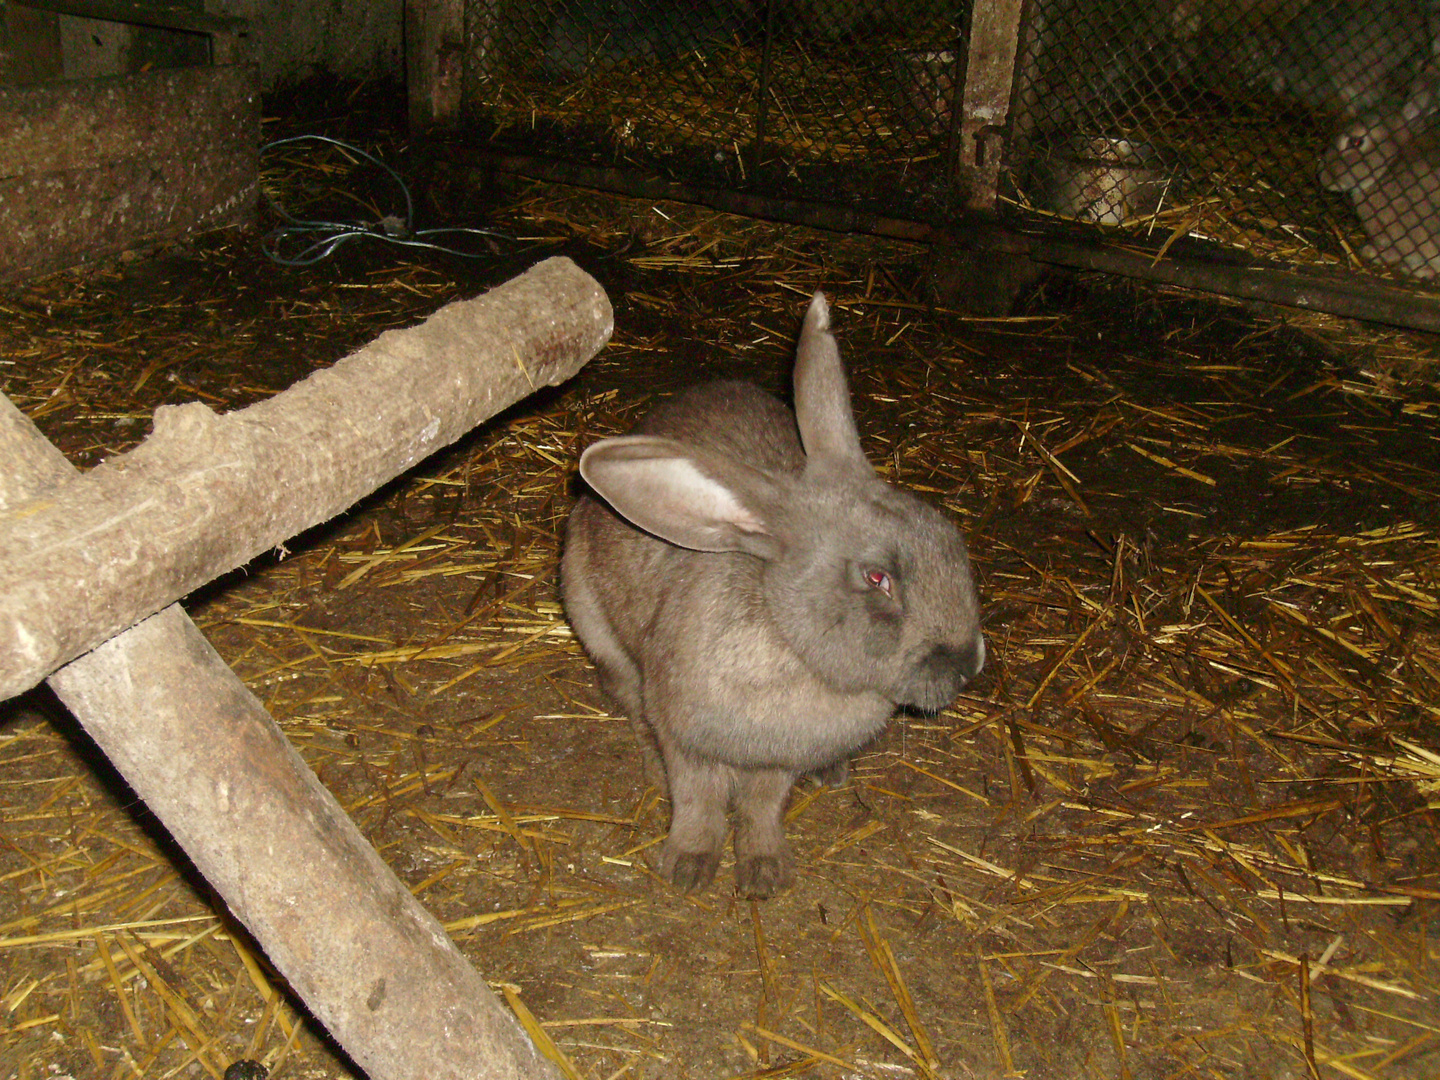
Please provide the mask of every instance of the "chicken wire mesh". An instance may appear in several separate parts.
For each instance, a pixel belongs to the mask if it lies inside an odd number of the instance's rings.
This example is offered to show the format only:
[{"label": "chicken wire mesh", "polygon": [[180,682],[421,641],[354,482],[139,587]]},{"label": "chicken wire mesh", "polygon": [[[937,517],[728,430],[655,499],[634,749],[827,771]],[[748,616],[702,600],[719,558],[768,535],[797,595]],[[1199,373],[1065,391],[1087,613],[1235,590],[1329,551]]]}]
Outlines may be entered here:
[{"label": "chicken wire mesh", "polygon": [[[1160,246],[1178,235],[1215,240],[1266,259],[1312,265],[1352,266],[1428,279],[1440,268],[1440,59],[1440,0],[1030,0],[1021,28],[1000,205],[1009,214],[1120,228]],[[970,4],[936,0],[467,0],[464,94],[468,119],[493,146],[720,187],[843,204],[919,221],[951,222],[969,202],[967,173],[958,167]]]},{"label": "chicken wire mesh", "polygon": [[1019,61],[1008,164],[1013,206],[1042,214],[1173,235],[1206,236],[1269,258],[1307,263],[1361,265],[1429,279],[1440,266],[1440,176],[1434,117],[1440,110],[1440,75],[1436,60],[1440,2],[1423,0],[1033,0]]},{"label": "chicken wire mesh", "polygon": [[955,201],[947,154],[964,51],[961,41],[967,6],[952,0],[780,0],[762,4],[737,0],[471,0],[466,6],[464,100],[468,119],[495,145],[595,165],[628,166],[686,181],[857,205],[924,218],[943,214]]}]

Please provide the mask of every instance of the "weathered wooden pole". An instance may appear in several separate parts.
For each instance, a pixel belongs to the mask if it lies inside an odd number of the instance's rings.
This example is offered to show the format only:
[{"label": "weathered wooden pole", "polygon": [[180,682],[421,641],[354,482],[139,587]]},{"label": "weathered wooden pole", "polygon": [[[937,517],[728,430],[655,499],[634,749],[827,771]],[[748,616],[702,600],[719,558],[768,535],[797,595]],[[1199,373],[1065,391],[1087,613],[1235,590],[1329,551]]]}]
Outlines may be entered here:
[{"label": "weathered wooden pole", "polygon": [[[315,1015],[372,1080],[552,1080],[558,1075],[442,930],[368,844],[265,712],[180,609],[174,604],[51,674],[49,683],[139,796],[147,803]],[[371,487],[467,430],[455,412],[483,420],[542,383],[561,381],[597,352],[611,333],[611,311],[603,290],[566,260],[553,260],[478,300],[445,309],[419,328],[384,335],[380,357],[370,348],[336,365],[300,416],[277,404],[238,445],[209,442],[222,483],[199,498],[179,492],[180,513],[219,518],[227,498],[264,493],[250,512],[264,521],[238,549],[268,546],[339,510],[343,495],[299,499],[317,516],[294,528],[290,471],[278,467],[285,454],[316,455],[303,469],[311,481],[367,493],[361,472],[340,460],[348,445],[370,462]],[[67,503],[75,471],[18,410],[0,395],[0,525]],[[107,511],[120,519],[160,510],[177,482],[207,488],[207,469],[194,449],[179,454],[190,470],[167,484],[154,456],[138,470],[149,499]],[[127,572],[165,582],[129,594],[150,597],[175,588],[216,564],[211,550],[190,554],[179,539],[162,548],[185,566],[148,572],[133,562]],[[151,553],[122,521],[115,523],[130,547],[95,546],[91,556],[97,582],[119,577],[107,560]],[[442,407],[426,392],[418,404],[399,400],[416,381],[437,380],[440,395],[461,408]],[[49,622],[55,640],[76,640],[57,620]],[[156,529],[179,529],[173,506]],[[272,469],[266,493],[255,467]],[[201,425],[224,425],[256,407]],[[264,450],[259,467],[242,450]],[[388,454],[373,443],[395,440]]]},{"label": "weathered wooden pole", "polygon": [[561,383],[604,346],[614,323],[608,299],[598,284],[566,258],[553,258],[479,298],[449,305],[415,328],[388,331],[366,347],[271,399],[220,417],[199,403],[157,409],[154,432],[141,446],[0,515],[0,700],[25,691],[63,664],[222,574],[338,513],[507,406],[546,385]]}]

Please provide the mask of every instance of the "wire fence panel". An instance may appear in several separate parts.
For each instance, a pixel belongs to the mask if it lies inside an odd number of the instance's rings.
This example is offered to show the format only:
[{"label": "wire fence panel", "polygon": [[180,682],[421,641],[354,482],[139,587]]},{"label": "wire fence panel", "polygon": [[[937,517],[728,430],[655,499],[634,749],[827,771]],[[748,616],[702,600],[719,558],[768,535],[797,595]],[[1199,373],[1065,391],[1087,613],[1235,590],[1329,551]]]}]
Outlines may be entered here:
[{"label": "wire fence panel", "polygon": [[[1019,44],[1001,190],[1001,210],[1028,221],[1051,220],[1112,228],[1158,247],[1179,236],[1210,239],[1265,259],[1311,266],[1356,267],[1423,280],[1440,267],[1440,0],[1031,0]],[[970,0],[467,0],[464,93],[468,121],[481,137],[500,148],[782,198],[803,198],[938,224],[957,220],[969,197],[960,146]]]},{"label": "wire fence panel", "polygon": [[679,180],[864,206],[891,214],[934,217],[953,206],[952,173],[946,155],[964,57],[961,41],[968,6],[951,0],[777,0],[768,4],[740,0],[470,0],[466,12],[465,98],[470,121],[502,146],[597,165],[631,166]]},{"label": "wire fence panel", "polygon": [[1366,266],[1428,279],[1439,269],[1440,143],[1435,134],[1440,106],[1440,67],[1436,57],[1440,2],[1427,0],[1034,0],[1021,52],[1008,162],[1014,207],[1037,214],[1139,230],[1162,239],[1176,234],[1208,237],[1267,258],[1313,265]]}]

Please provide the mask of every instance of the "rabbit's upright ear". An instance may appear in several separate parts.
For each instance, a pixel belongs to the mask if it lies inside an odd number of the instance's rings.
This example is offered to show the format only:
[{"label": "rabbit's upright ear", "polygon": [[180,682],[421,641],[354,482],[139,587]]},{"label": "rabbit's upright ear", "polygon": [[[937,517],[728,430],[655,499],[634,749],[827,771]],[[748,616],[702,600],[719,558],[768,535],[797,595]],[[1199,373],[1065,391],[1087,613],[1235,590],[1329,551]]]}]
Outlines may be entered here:
[{"label": "rabbit's upright ear", "polygon": [[677,545],[698,551],[743,551],[767,559],[775,557],[781,548],[770,521],[783,503],[783,493],[775,478],[722,454],[697,449],[668,438],[641,435],[610,438],[591,445],[581,456],[580,471],[585,480],[621,515],[641,529]]},{"label": "rabbit's upright ear", "polygon": [[828,305],[823,294],[817,291],[804,319],[798,345],[794,371],[795,410],[802,441],[808,458],[819,460],[827,459],[870,468],[859,443],[845,372],[834,336],[830,333]]}]

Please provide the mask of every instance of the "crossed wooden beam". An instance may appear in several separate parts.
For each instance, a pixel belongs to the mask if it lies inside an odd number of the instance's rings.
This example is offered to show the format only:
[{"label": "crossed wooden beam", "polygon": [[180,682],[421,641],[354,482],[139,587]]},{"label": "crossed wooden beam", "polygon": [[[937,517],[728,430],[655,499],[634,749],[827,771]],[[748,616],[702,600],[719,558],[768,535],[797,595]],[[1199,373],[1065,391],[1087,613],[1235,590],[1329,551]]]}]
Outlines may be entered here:
[{"label": "crossed wooden beam", "polygon": [[602,287],[566,258],[553,258],[478,298],[448,305],[414,328],[386,332],[368,346],[268,400],[220,417],[199,403],[158,409],[153,434],[140,446],[81,475],[6,398],[0,395],[0,700],[46,681],[242,922],[309,1008],[371,1080],[546,1080],[559,1076],[431,916],[374,851],[268,715],[174,601],[335,514],[526,395],[569,378],[610,340],[614,315]]}]

